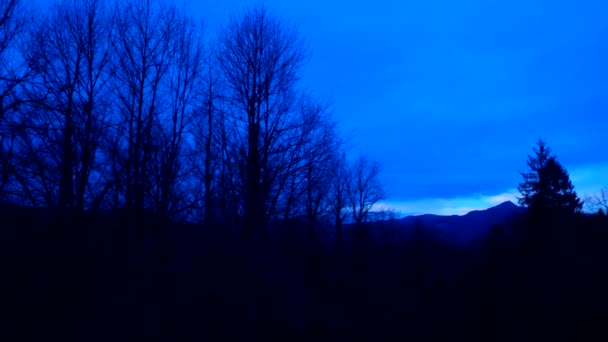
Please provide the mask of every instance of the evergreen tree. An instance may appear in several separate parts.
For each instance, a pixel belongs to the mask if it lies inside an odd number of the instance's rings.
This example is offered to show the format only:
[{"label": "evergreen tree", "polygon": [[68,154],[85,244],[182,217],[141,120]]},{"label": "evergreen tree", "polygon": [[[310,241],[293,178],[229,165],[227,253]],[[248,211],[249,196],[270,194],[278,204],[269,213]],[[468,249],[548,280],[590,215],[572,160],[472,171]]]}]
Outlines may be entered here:
[{"label": "evergreen tree", "polygon": [[546,211],[565,213],[571,214],[580,212],[582,207],[582,203],[578,197],[570,180],[568,172],[565,169],[556,159],[556,157],[551,155],[551,151],[544,141],[540,140],[537,143],[538,147],[533,149],[536,155],[530,156],[527,163],[530,169],[528,173],[522,173],[524,180],[519,186],[518,189],[522,196],[519,199],[519,204],[526,206],[531,212],[548,212]]}]

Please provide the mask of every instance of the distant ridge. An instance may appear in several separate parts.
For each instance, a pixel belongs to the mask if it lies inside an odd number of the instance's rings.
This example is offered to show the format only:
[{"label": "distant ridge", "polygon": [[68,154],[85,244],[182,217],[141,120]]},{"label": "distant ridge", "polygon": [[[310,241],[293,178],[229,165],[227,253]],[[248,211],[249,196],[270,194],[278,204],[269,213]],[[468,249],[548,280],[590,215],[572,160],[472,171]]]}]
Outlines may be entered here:
[{"label": "distant ridge", "polygon": [[399,220],[399,225],[407,228],[422,227],[437,231],[445,235],[449,235],[451,239],[455,240],[468,241],[482,238],[488,233],[490,228],[495,225],[507,225],[517,219],[526,209],[517,205],[510,201],[505,202],[484,210],[475,210],[463,215],[455,215],[447,216],[427,214],[405,217]]}]

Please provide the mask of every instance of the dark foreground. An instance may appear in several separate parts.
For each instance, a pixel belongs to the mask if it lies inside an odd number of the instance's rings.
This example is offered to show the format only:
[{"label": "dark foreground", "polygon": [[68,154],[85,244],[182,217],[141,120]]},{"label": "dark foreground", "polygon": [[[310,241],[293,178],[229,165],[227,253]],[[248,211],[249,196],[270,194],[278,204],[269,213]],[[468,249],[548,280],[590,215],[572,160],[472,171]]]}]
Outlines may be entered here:
[{"label": "dark foreground", "polygon": [[319,230],[313,241],[295,225],[283,226],[265,240],[245,243],[218,228],[208,229],[194,225],[175,225],[163,231],[148,229],[139,237],[126,235],[125,228],[106,216],[83,219],[77,227],[58,226],[50,214],[22,208],[3,212],[1,249],[2,271],[2,340],[83,341],[300,340],[521,341],[554,340],[608,340],[604,319],[608,316],[608,232],[604,218],[586,217],[560,224],[540,237],[522,232],[532,226],[494,228],[488,238],[467,246],[457,246],[420,228],[405,234],[398,233],[388,224],[350,229],[341,248],[337,248],[331,228]]}]

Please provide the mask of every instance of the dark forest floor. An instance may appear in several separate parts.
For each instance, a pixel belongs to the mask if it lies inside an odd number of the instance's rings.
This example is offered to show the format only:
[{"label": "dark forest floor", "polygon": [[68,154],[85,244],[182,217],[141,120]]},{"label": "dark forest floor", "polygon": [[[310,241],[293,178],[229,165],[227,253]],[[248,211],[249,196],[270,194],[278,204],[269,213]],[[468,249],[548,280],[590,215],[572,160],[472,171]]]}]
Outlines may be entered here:
[{"label": "dark forest floor", "polygon": [[86,225],[59,237],[53,228],[45,228],[43,217],[3,225],[4,238],[0,244],[2,261],[2,334],[8,335],[6,341],[76,341],[303,340],[378,340],[461,341],[465,340],[524,341],[542,339],[605,340],[604,320],[607,316],[606,255],[596,238],[592,248],[572,243],[571,250],[536,259],[524,258],[512,243],[497,247],[488,242],[467,248],[455,248],[428,237],[390,243],[365,240],[347,243],[339,254],[333,243],[307,243],[305,238],[271,239],[253,244],[225,238],[194,225],[176,225],[163,234],[145,233],[141,238],[129,239],[104,223]]}]

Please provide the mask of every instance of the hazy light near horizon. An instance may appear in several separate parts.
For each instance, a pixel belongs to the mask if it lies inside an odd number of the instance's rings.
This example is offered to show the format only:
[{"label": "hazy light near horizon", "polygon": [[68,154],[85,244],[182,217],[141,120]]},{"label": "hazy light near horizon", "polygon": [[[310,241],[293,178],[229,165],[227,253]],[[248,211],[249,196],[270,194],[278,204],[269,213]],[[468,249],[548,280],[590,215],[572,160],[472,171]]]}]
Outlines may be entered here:
[{"label": "hazy light near horizon", "polygon": [[[478,210],[483,210],[497,205],[507,201],[517,204],[519,193],[515,187],[497,195],[485,196],[480,195],[452,198],[431,198],[407,200],[391,200],[390,198],[374,207],[375,211],[385,210],[395,212],[398,217],[402,217],[412,215],[433,214],[438,215],[463,215],[471,211]],[[585,201],[592,197],[597,196],[602,189],[608,186],[605,182],[608,171],[608,163],[598,163],[573,169],[570,173],[571,180],[580,199]]]},{"label": "hazy light near horizon", "polygon": [[416,200],[400,201],[392,201],[389,199],[376,206],[373,210],[387,210],[396,212],[398,217],[427,214],[444,215],[463,215],[471,211],[486,209],[507,201],[517,203],[517,191],[513,189],[507,192],[490,196],[474,196],[448,199],[444,198],[429,198]]}]

